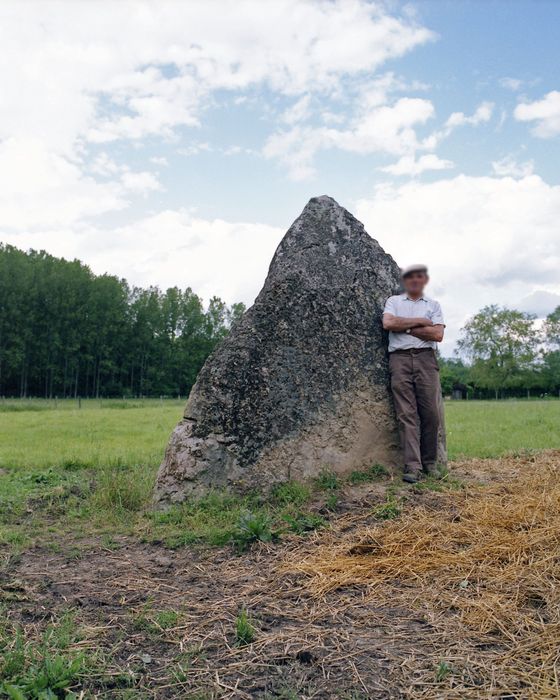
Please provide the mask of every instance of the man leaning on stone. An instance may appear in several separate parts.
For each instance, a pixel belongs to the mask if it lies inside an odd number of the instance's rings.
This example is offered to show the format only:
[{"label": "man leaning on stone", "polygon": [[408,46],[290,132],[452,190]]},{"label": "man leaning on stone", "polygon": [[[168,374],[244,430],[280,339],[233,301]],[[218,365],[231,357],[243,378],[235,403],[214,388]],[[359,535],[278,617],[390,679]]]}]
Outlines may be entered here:
[{"label": "man leaning on stone", "polygon": [[383,316],[383,328],[389,331],[389,362],[392,390],[404,457],[404,482],[415,483],[425,474],[437,474],[440,386],[439,369],[435,351],[438,342],[443,340],[445,324],[440,304],[423,293],[429,279],[427,267],[419,264],[410,266],[402,271],[403,294],[392,296],[386,301]]}]

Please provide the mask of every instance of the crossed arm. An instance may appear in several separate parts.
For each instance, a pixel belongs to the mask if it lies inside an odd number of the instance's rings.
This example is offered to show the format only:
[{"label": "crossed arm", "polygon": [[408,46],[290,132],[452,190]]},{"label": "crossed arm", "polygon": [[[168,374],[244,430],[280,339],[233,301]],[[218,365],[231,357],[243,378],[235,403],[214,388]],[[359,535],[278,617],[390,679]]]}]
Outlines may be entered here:
[{"label": "crossed arm", "polygon": [[383,329],[394,332],[405,332],[410,328],[410,334],[422,340],[440,342],[443,340],[444,328],[443,324],[433,324],[432,321],[426,318],[413,318],[399,317],[385,312],[383,315]]}]

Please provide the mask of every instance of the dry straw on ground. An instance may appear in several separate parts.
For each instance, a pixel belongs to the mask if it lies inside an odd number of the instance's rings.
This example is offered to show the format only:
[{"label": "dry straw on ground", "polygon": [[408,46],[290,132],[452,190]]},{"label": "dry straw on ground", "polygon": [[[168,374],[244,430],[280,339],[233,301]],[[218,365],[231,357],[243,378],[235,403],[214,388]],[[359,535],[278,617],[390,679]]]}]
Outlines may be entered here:
[{"label": "dry straw on ground", "polygon": [[[439,493],[398,487],[386,481],[344,487],[340,490],[338,512],[329,519],[329,528],[271,543],[261,543],[240,555],[229,548],[208,550],[186,547],[173,552],[123,536],[109,548],[93,541],[76,557],[68,556],[73,540],[59,551],[33,548],[0,567],[0,587],[10,599],[6,621],[21,628],[28,644],[40,645],[46,630],[70,612],[81,633],[73,651],[85,651],[100,663],[79,682],[87,697],[114,698],[137,694],[158,700],[201,697],[227,699],[376,700],[530,700],[560,697],[557,671],[560,642],[560,451],[507,459],[475,460],[452,464],[452,474],[464,481],[464,489]],[[396,500],[403,499],[400,517],[383,523],[376,518],[388,487]],[[240,646],[236,639],[236,618],[246,609],[255,629],[254,642]]]},{"label": "dry straw on ground", "polygon": [[[448,697],[560,698],[560,452],[548,452],[528,460],[510,460],[513,478],[507,479],[508,460],[501,460],[501,482],[443,494],[436,507],[418,506],[400,518],[381,525],[358,523],[344,536],[335,531],[304,559],[290,561],[287,569],[309,575],[308,588],[317,596],[354,586],[366,586],[372,598],[380,605],[398,606],[413,610],[430,622],[432,632],[426,632],[425,643],[448,651],[441,675],[452,675],[457,694]],[[432,688],[414,695],[418,697],[434,697]]]}]

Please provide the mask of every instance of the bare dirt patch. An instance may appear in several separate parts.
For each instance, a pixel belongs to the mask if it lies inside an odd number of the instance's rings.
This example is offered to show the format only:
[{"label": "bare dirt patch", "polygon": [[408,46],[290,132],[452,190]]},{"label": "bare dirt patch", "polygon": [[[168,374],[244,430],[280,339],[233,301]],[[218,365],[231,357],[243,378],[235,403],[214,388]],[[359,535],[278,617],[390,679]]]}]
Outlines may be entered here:
[{"label": "bare dirt patch", "polygon": [[[75,622],[83,631],[79,647],[106,659],[103,672],[83,679],[84,697],[223,698],[490,698],[558,697],[553,684],[536,695],[527,683],[526,668],[511,655],[508,681],[496,674],[496,666],[508,648],[508,636],[493,628],[472,637],[460,612],[446,597],[444,607],[433,608],[439,582],[433,579],[431,595],[410,573],[385,580],[382,591],[365,577],[331,585],[326,579],[332,572],[297,573],[297,565],[321,554],[328,561],[328,548],[363,544],[363,528],[371,532],[384,527],[372,514],[372,505],[381,499],[378,484],[347,488],[340,500],[341,513],[332,520],[329,530],[283,540],[280,544],[254,546],[249,552],[238,556],[229,548],[202,551],[185,548],[173,551],[121,537],[106,548],[95,539],[76,550],[75,542],[66,542],[59,553],[36,549],[5,563],[2,573],[2,591],[9,619],[23,627],[27,636],[37,636],[49,621],[69,610],[75,611]],[[463,462],[452,471],[479,482],[491,480],[495,487],[510,488],[510,477],[558,467],[559,453],[499,460]],[[437,520],[455,518],[457,505],[448,494],[398,488],[393,497],[406,499],[404,519],[423,509]],[[558,600],[539,590],[528,604],[533,618],[558,635]],[[254,641],[240,646],[236,636],[236,619],[244,608],[254,629]],[[532,571],[529,558],[518,571],[521,578]],[[357,561],[368,557],[367,547],[350,557]],[[550,570],[556,572],[556,560],[551,552]]]}]

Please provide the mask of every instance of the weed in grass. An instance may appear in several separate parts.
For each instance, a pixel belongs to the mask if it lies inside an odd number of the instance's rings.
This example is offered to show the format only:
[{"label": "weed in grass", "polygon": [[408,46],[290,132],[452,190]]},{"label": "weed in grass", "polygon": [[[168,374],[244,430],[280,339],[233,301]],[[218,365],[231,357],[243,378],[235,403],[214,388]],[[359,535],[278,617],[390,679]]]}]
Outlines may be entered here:
[{"label": "weed in grass", "polygon": [[58,466],[65,471],[74,472],[83,470],[91,468],[92,464],[90,462],[75,457],[71,457],[62,460]]},{"label": "weed in grass", "polygon": [[132,689],[122,690],[117,696],[113,692],[110,697],[115,697],[115,700],[153,700],[153,693],[149,692],[145,692],[137,688]]},{"label": "weed in grass", "polygon": [[239,531],[238,526],[239,520],[248,510],[260,507],[255,501],[248,497],[242,497],[215,491],[200,499],[194,499],[173,507],[165,511],[153,512],[148,516],[152,523],[152,529],[146,536],[147,541],[164,542],[166,546],[173,549],[198,543],[204,543],[215,546],[222,546],[234,540]]},{"label": "weed in grass", "polygon": [[4,622],[0,628],[0,678],[4,679],[3,693],[15,700],[46,700],[72,697],[66,690],[76,684],[86,667],[86,659],[82,653],[69,653],[69,646],[78,639],[72,613],[67,613],[55,623],[48,626],[41,641],[36,643],[26,642],[22,630]]},{"label": "weed in grass", "polygon": [[94,497],[94,502],[97,507],[107,511],[111,511],[116,514],[124,514],[141,510],[149,501],[153,485],[153,478],[146,469],[140,466],[136,467],[130,467],[119,460],[115,460],[98,469],[98,476],[97,487]]},{"label": "weed in grass", "polygon": [[348,481],[353,484],[364,483],[375,481],[387,475],[387,470],[380,464],[376,463],[365,470],[358,470],[351,472],[348,478]]},{"label": "weed in grass", "polygon": [[190,667],[188,663],[177,663],[176,667],[171,667],[171,676],[177,683],[182,684],[187,683],[189,675]]},{"label": "weed in grass", "polygon": [[78,547],[74,546],[67,550],[65,554],[66,560],[70,562],[80,560],[83,556],[83,551]]},{"label": "weed in grass", "polygon": [[111,551],[115,551],[121,548],[121,544],[114,539],[111,535],[103,535],[101,539],[101,543],[103,548]]},{"label": "weed in grass", "polygon": [[415,490],[428,490],[436,492],[442,492],[448,490],[454,490],[461,489],[463,486],[462,482],[458,479],[452,476],[447,468],[442,467],[439,471],[437,475],[430,475],[413,486]]},{"label": "weed in grass", "polygon": [[23,476],[22,480],[35,484],[42,485],[52,485],[60,482],[62,477],[58,474],[51,468],[45,471],[39,472],[32,472]]},{"label": "weed in grass", "polygon": [[372,514],[376,519],[383,520],[388,520],[397,518],[401,512],[401,508],[397,499],[392,494],[388,494],[384,503],[380,504],[373,509]]},{"label": "weed in grass", "polygon": [[272,493],[272,502],[282,505],[288,505],[301,506],[309,500],[311,495],[311,490],[309,486],[295,481],[290,481],[276,486]]},{"label": "weed in grass", "polygon": [[337,490],[339,487],[339,480],[337,474],[331,470],[327,469],[323,469],[319,475],[315,480],[315,483],[318,489],[323,490]]},{"label": "weed in grass", "polygon": [[13,551],[17,553],[30,544],[30,538],[23,532],[15,530],[6,530],[2,529],[0,533],[0,544],[4,544],[10,546]]},{"label": "weed in grass", "polygon": [[162,630],[161,627],[154,622],[150,604],[147,604],[138,612],[133,613],[131,623],[134,630],[138,632],[143,632],[150,636],[156,636],[160,634]]},{"label": "weed in grass", "polygon": [[0,632],[0,678],[7,679],[17,678],[23,672],[26,662],[26,657],[24,639],[22,631],[18,628],[14,630],[10,629],[5,625]]},{"label": "weed in grass", "polygon": [[72,643],[80,640],[80,636],[79,631],[76,626],[74,611],[70,610],[63,613],[57,620],[47,627],[44,637],[44,643],[50,648],[58,650],[66,650]]},{"label": "weed in grass", "polygon": [[15,400],[11,403],[4,403],[0,404],[0,413],[8,413],[33,412],[48,410],[49,408],[48,404],[44,403],[33,403],[26,401],[17,404]]},{"label": "weed in grass", "polygon": [[83,654],[72,658],[62,655],[51,655],[47,652],[27,669],[24,675],[16,679],[14,683],[4,684],[8,689],[9,697],[28,700],[48,700],[58,698],[68,698],[67,689],[78,682],[81,674],[85,667],[85,658]]},{"label": "weed in grass", "polygon": [[250,512],[248,511],[239,518],[236,529],[233,536],[233,541],[237,548],[242,551],[257,541],[267,542],[272,540],[273,536],[271,528],[271,521],[269,515],[264,512]]},{"label": "weed in grass", "polygon": [[200,661],[205,661],[207,657],[206,652],[202,643],[198,643],[188,648],[183,652],[182,657],[188,664],[191,664]]},{"label": "weed in grass", "polygon": [[235,627],[235,640],[237,646],[244,646],[253,642],[256,635],[256,631],[250,620],[246,610],[243,608],[236,618]]},{"label": "weed in grass", "polygon": [[282,686],[275,688],[273,694],[266,693],[263,700],[300,700],[301,696],[296,690],[287,685],[282,685]]},{"label": "weed in grass", "polygon": [[335,511],[338,505],[338,503],[339,499],[337,494],[335,493],[331,493],[327,498],[325,504],[326,509],[330,511]]},{"label": "weed in grass", "polygon": [[154,621],[161,629],[166,630],[176,627],[179,619],[179,615],[177,611],[169,609],[170,610],[163,610],[156,613],[154,617]]},{"label": "weed in grass", "polygon": [[297,511],[293,513],[288,512],[283,514],[282,518],[288,525],[290,531],[296,534],[301,535],[325,526],[325,519],[320,515],[316,513]]},{"label": "weed in grass", "polygon": [[445,661],[441,661],[436,669],[435,678],[438,683],[444,681],[448,676],[452,674],[453,670],[451,666]]}]

